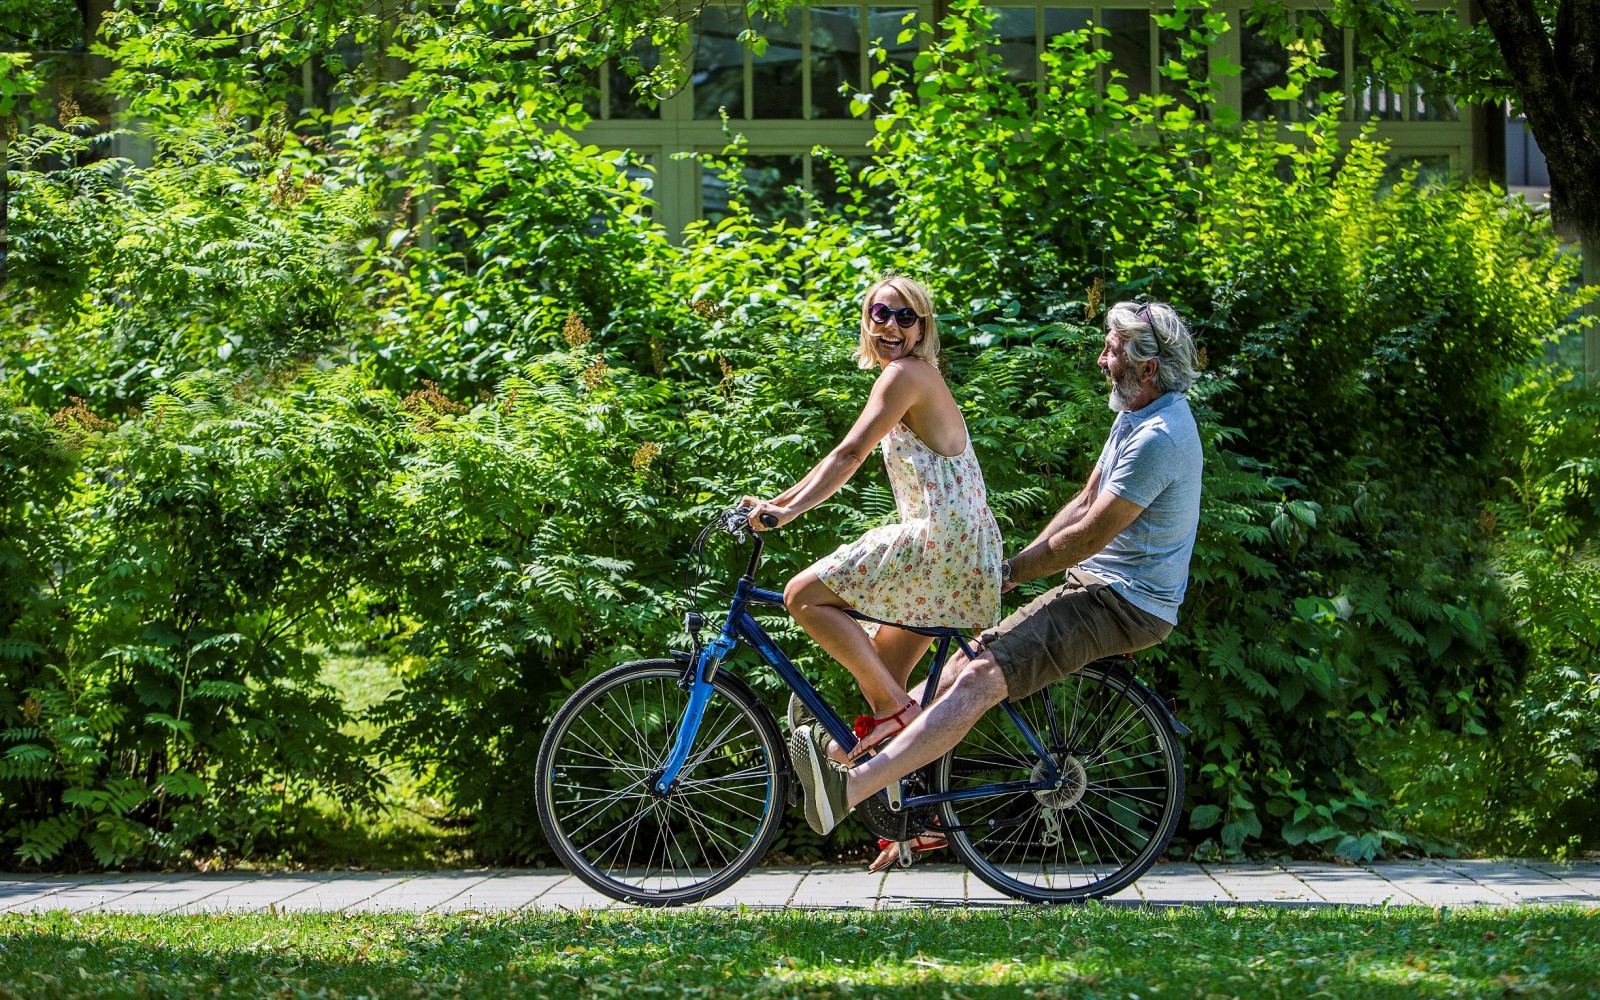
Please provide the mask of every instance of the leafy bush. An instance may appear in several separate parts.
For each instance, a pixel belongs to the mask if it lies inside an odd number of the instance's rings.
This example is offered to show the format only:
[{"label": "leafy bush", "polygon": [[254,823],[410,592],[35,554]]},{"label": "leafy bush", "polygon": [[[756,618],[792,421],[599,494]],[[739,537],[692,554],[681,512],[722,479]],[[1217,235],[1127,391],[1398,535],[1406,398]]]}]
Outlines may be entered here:
[{"label": "leafy bush", "polygon": [[[808,203],[809,219],[762,222],[741,187],[737,140],[722,159],[732,214],[668,240],[625,160],[533,123],[582,124],[569,44],[540,48],[517,24],[419,16],[396,34],[415,70],[400,80],[349,71],[350,102],[287,126],[269,64],[214,60],[187,79],[153,41],[180,29],[121,14],[120,86],[138,80],[155,152],[151,166],[100,160],[81,123],[32,128],[16,193],[15,270],[26,282],[0,300],[7,325],[0,660],[4,837],[28,861],[90,854],[101,863],[268,846],[285,799],[313,786],[354,805],[371,802],[383,765],[409,761],[476,830],[485,857],[526,858],[541,852],[527,778],[544,723],[570,689],[605,667],[679,642],[685,548],[709,512],[736,495],[786,486],[850,426],[871,381],[850,359],[860,292],[887,266],[927,277],[942,305],[948,367],[1010,546],[1020,545],[1084,481],[1111,419],[1094,359],[1105,304],[1143,292],[1181,305],[1210,360],[1192,395],[1207,448],[1206,492],[1189,596],[1177,634],[1142,662],[1192,727],[1190,845],[1200,855],[1270,846],[1364,858],[1451,829],[1421,807],[1434,765],[1395,748],[1406,733],[1450,747],[1521,744],[1515,766],[1566,760],[1531,800],[1499,784],[1522,843],[1552,844],[1583,809],[1570,803],[1594,772],[1582,654],[1558,623],[1592,617],[1591,552],[1578,541],[1593,480],[1566,397],[1505,382],[1581,300],[1545,222],[1488,189],[1388,181],[1381,144],[1341,141],[1327,117],[1298,126],[1292,143],[1225,120],[1197,66],[1170,63],[1163,93],[1137,97],[1096,83],[1108,55],[1069,35],[1048,53],[1042,99],[996,72],[983,8],[963,3],[926,43],[910,78],[883,62],[875,164],[845,183],[844,210]],[[765,573],[775,583],[894,510],[880,476],[871,470],[777,539]],[[380,733],[368,746],[319,676],[316,648],[356,641],[392,662],[401,690],[367,719]],[[1195,51],[1226,24],[1204,4],[1182,4],[1160,22]],[[1538,429],[1516,491],[1501,490],[1502,445],[1525,426]],[[200,120],[165,109],[183,87],[240,101]],[[495,59],[501,41],[528,58]]]}]

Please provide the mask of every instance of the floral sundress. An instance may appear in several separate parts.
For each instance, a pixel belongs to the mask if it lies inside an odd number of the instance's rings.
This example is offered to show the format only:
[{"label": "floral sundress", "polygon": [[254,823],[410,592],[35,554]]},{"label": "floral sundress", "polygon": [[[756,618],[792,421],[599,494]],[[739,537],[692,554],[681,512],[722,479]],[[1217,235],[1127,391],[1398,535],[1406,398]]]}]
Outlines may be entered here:
[{"label": "floral sundress", "polygon": [[867,531],[859,540],[842,546],[816,564],[817,577],[856,610],[888,622],[925,627],[942,626],[982,631],[996,623],[1000,606],[1000,568],[1004,553],[1001,532],[988,506],[986,488],[969,436],[961,455],[950,457],[936,452],[903,423],[892,428],[882,441],[882,452],[901,521]]}]

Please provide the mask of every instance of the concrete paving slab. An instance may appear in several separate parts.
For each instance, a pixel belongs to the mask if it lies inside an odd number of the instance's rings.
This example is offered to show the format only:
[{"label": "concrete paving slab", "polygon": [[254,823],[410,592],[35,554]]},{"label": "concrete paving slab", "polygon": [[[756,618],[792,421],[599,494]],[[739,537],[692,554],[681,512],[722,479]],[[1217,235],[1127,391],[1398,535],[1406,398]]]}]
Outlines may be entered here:
[{"label": "concrete paving slab", "polygon": [[538,910],[550,910],[561,909],[572,911],[609,909],[623,904],[591,888],[574,876],[569,875],[538,896],[528,908]]},{"label": "concrete paving slab", "polygon": [[433,909],[492,878],[493,873],[487,870],[475,871],[425,872],[409,873],[393,885],[383,888],[350,907],[367,913],[388,910],[424,911]]},{"label": "concrete paving slab", "polygon": [[[459,911],[632,909],[592,889],[563,870],[481,870],[435,872],[361,872],[51,875],[0,878],[0,910],[19,914],[52,911],[169,913],[353,911],[455,912]],[[1600,906],[1600,864],[1589,862],[1566,864],[1511,860],[1444,860],[1383,862],[1360,866],[1313,863],[1202,865],[1181,862],[1159,865],[1111,900],[1126,905],[1264,904],[1269,905],[1519,905],[1559,903]],[[919,862],[910,869],[871,874],[861,864],[760,869],[701,906],[865,910],[1017,904],[956,864]]]},{"label": "concrete paving slab", "polygon": [[1135,884],[1141,896],[1146,902],[1157,903],[1192,902],[1231,902],[1235,901],[1219,883],[1208,874],[1202,866],[1192,863],[1174,863],[1155,866]]},{"label": "concrete paving slab", "polygon": [[[231,876],[225,873],[213,873],[188,877],[167,887],[126,897],[116,909],[129,912],[190,913],[219,912],[230,908],[215,905],[208,911],[205,903],[217,895],[239,890],[256,876]],[[159,905],[171,902],[169,909],[159,909]]]},{"label": "concrete paving slab", "polygon": [[787,908],[810,869],[806,868],[766,870],[754,871],[720,894],[709,898],[703,903],[707,906],[736,908],[743,906],[753,909],[780,909]]},{"label": "concrete paving slab", "polygon": [[9,876],[6,882],[0,884],[0,912],[32,912],[35,908],[34,904],[45,898],[59,893],[105,881],[108,876],[96,875],[83,876],[75,875],[35,876],[23,881],[11,882]]},{"label": "concrete paving slab", "polygon": [[1279,866],[1261,866],[1205,865],[1203,870],[1216,881],[1231,899],[1268,903],[1318,903],[1323,902],[1307,884]]},{"label": "concrete paving slab", "polygon": [[1600,901],[1600,862],[1571,862],[1567,863],[1534,861],[1527,863],[1527,867],[1556,878],[1580,892]]},{"label": "concrete paving slab", "polygon": [[882,873],[884,877],[879,894],[879,909],[901,909],[930,907],[941,908],[962,907],[970,902],[967,885],[968,872],[960,865],[917,863],[908,869],[902,869],[897,865],[892,865]]},{"label": "concrete paving slab", "polygon": [[219,891],[241,885],[245,879],[211,875],[197,875],[167,874],[160,875],[114,879],[107,882],[105,887],[128,890],[125,894],[108,899],[93,909],[98,912],[161,914],[177,912]]},{"label": "concrete paving slab", "polygon": [[264,873],[239,884],[221,889],[191,904],[186,904],[177,911],[187,913],[282,911],[286,909],[288,901],[303,893],[317,891],[328,885],[350,877],[349,872],[306,872],[302,873]]},{"label": "concrete paving slab", "polygon": [[521,872],[502,870],[451,899],[432,907],[431,912],[456,912],[468,910],[495,912],[519,910],[529,906],[555,886],[573,877],[564,871]]},{"label": "concrete paving slab", "polygon": [[1556,877],[1526,865],[1508,861],[1441,859],[1437,864],[1472,880],[1513,902],[1541,902],[1546,903],[1583,902],[1589,897],[1577,887],[1568,884]]},{"label": "concrete paving slab", "polygon": [[37,913],[61,910],[73,912],[89,912],[97,910],[144,887],[144,883],[135,882],[123,877],[69,876],[57,883],[51,883],[53,890],[19,902],[10,907],[8,911]]},{"label": "concrete paving slab", "polygon": [[885,877],[885,873],[866,873],[863,867],[853,866],[818,866],[809,871],[796,889],[790,903],[791,907],[820,909],[851,908],[876,909]]},{"label": "concrete paving slab", "polygon": [[1366,869],[1351,865],[1340,865],[1316,862],[1289,861],[1278,866],[1283,870],[1307,886],[1314,896],[1327,903],[1342,905],[1412,905],[1422,902],[1418,898]]},{"label": "concrete paving slab", "polygon": [[1399,888],[1424,905],[1462,906],[1484,904],[1503,904],[1513,901],[1507,897],[1475,882],[1463,875],[1427,860],[1386,862],[1379,868],[1368,864],[1361,867]]}]

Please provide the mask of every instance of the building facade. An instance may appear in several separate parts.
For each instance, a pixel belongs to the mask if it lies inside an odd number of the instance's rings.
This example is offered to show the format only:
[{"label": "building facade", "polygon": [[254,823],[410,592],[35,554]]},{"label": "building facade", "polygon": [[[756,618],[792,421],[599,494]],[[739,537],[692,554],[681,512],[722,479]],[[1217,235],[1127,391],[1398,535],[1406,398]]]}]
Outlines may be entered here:
[{"label": "building facade", "polygon": [[[725,207],[725,192],[714,170],[683,153],[718,153],[726,144],[721,115],[747,142],[753,196],[772,200],[756,210],[784,213],[783,187],[797,184],[827,200],[832,164],[811,152],[818,145],[850,162],[866,156],[874,124],[850,114],[848,93],[871,93],[872,49],[882,46],[890,61],[908,67],[917,54],[917,39],[903,37],[908,23],[935,23],[946,14],[945,2],[889,5],[868,1],[792,9],[783,19],[748,19],[742,5],[704,7],[678,60],[689,70],[684,84],[649,107],[631,92],[629,76],[613,68],[601,73],[584,139],[606,148],[631,150],[640,172],[651,177],[661,220],[670,233],[699,218],[716,218]],[[1321,20],[1326,66],[1335,73],[1319,85],[1344,93],[1341,134],[1353,138],[1369,121],[1391,146],[1395,162],[1418,163],[1424,170],[1503,177],[1504,125],[1496,109],[1462,106],[1448,96],[1417,83],[1389,85],[1375,73],[1353,31],[1335,28],[1310,4],[1293,16]],[[991,0],[1004,71],[1024,85],[1040,81],[1040,54],[1055,36],[1096,24],[1107,31],[1095,41],[1111,54],[1101,77],[1118,70],[1129,93],[1150,93],[1173,85],[1159,74],[1159,67],[1178,54],[1177,39],[1153,19],[1166,5],[1125,0],[1111,5],[1070,6],[1013,0]],[[1219,78],[1219,100],[1248,120],[1291,122],[1304,112],[1300,103],[1272,99],[1269,89],[1285,84],[1290,55],[1264,32],[1242,26],[1247,4],[1228,0],[1220,6],[1232,25],[1206,57],[1243,66],[1239,75]],[[762,53],[738,41],[748,27],[769,40]],[[1439,16],[1466,16],[1465,4],[1438,3]],[[639,58],[647,66],[660,56],[641,50]]]}]

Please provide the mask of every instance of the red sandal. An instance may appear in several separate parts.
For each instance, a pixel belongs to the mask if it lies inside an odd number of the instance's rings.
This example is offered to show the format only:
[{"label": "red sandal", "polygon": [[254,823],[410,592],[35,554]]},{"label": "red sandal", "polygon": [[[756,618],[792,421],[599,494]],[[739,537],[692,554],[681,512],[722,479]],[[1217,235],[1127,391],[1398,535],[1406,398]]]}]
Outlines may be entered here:
[{"label": "red sandal", "polygon": [[[910,720],[904,718],[905,714],[915,708],[920,715],[920,706],[915,699],[908,699],[907,703],[894,713],[881,717],[862,714],[857,717],[854,723],[854,731],[858,741],[854,748],[849,751],[846,758],[853,760],[882,744],[905,729]],[[867,737],[876,737],[869,741]],[[892,724],[894,728],[887,729]]]},{"label": "red sandal", "polygon": [[[881,853],[869,864],[868,871],[872,873],[880,872],[901,858],[901,845],[897,842],[881,838],[877,841]],[[929,834],[922,834],[907,842],[910,846],[911,857],[914,858],[926,852],[947,846],[947,839],[941,835]]]}]

